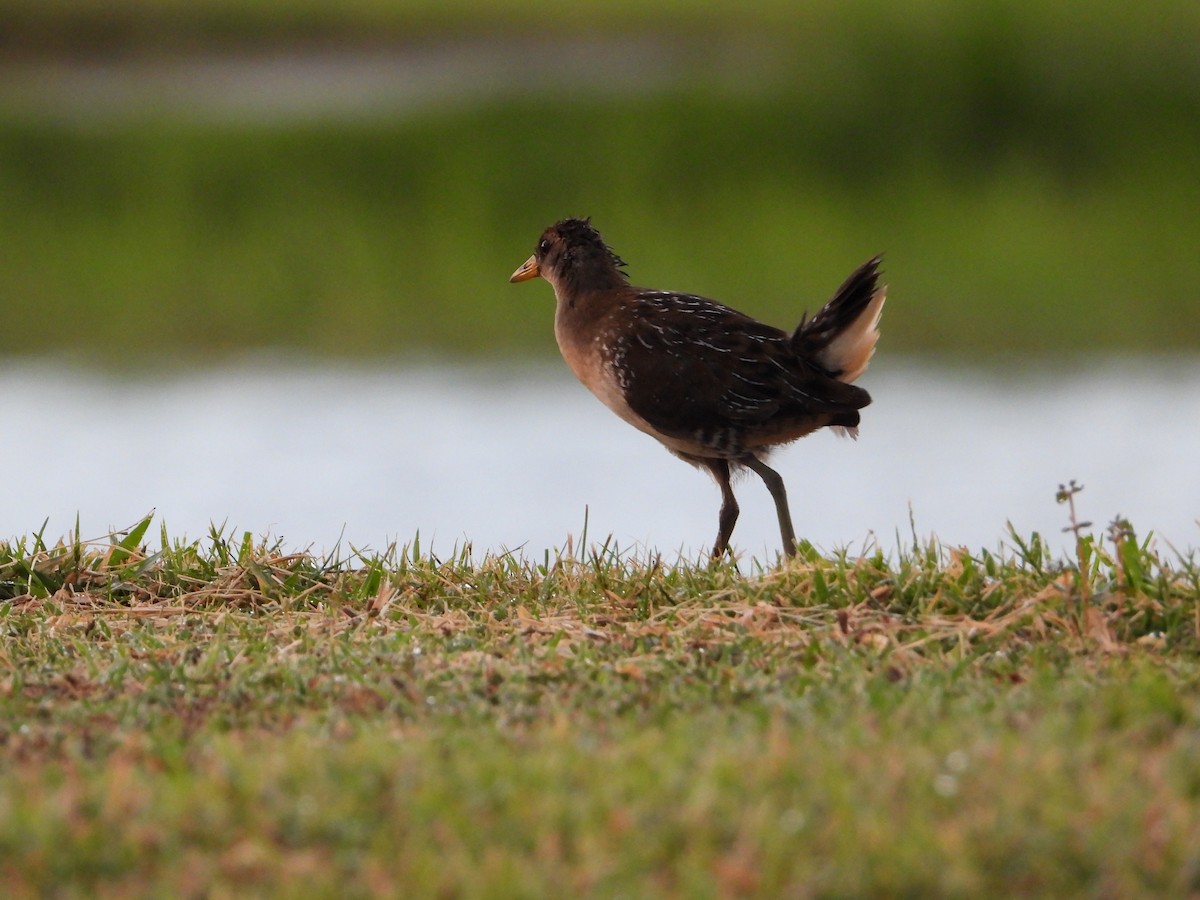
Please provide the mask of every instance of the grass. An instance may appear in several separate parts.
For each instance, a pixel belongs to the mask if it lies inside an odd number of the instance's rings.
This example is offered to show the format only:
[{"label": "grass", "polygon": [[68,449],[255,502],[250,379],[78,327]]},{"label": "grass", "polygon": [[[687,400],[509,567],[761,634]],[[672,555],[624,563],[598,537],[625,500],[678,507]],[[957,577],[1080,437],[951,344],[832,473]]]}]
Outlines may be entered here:
[{"label": "grass", "polygon": [[991,553],[916,544],[895,554],[823,555],[805,544],[796,560],[777,567],[629,558],[608,547],[570,548],[538,561],[506,556],[432,558],[414,544],[377,553],[340,550],[324,558],[225,532],[148,549],[151,520],[95,542],[28,536],[0,545],[0,864],[10,896],[219,895],[613,895],[746,896],[878,894],[1182,895],[1200,890],[1200,568],[1193,554],[1164,554],[1122,522],[1097,536],[1076,522],[1076,558],[1053,559],[1040,537],[1010,535],[1008,549]]},{"label": "grass", "polygon": [[[701,138],[695,166],[679,165],[676,149],[740,104],[674,99],[626,103],[623,111],[580,103],[531,128],[513,131],[510,121],[535,117],[536,102],[515,102],[408,125],[208,129],[163,123],[110,133],[76,133],[26,122],[0,129],[0,219],[7,237],[0,253],[6,286],[0,305],[19,352],[49,354],[69,339],[73,352],[118,363],[143,358],[143,348],[177,354],[243,353],[265,345],[302,348],[311,354],[384,356],[426,350],[455,354],[552,352],[549,293],[505,283],[545,225],[566,214],[589,213],[627,260],[634,281],[713,295],[787,328],[821,303],[861,259],[882,250],[898,314],[887,320],[888,347],[895,351],[992,356],[1195,349],[1200,307],[1182,301],[1200,279],[1194,243],[1200,228],[1189,170],[1169,152],[1093,174],[1078,190],[1044,168],[1005,161],[969,177],[888,163],[863,180],[778,157],[791,139],[767,105],[737,114],[762,140],[750,149]],[[646,149],[626,138],[653,123],[663,140]],[[562,135],[589,143],[593,155],[582,159]],[[468,151],[483,134],[488,155]],[[542,192],[533,161],[552,187]],[[596,130],[606,116],[615,130]]]},{"label": "grass", "polygon": [[[185,103],[89,123],[62,118],[48,101],[20,101],[21,77],[0,87],[0,311],[18,353],[70,352],[137,365],[147,354],[239,354],[266,344],[337,356],[445,353],[553,353],[546,294],[505,284],[544,226],[566,214],[592,214],[642,283],[713,295],[786,327],[827,297],[856,263],[885,250],[893,301],[886,327],[889,349],[967,356],[1195,350],[1200,329],[1200,305],[1188,301],[1200,279],[1200,187],[1193,162],[1200,135],[1199,18],[1195,4],[1170,1],[1148,18],[1114,2],[1077,9],[1037,3],[928,3],[898,11],[883,3],[815,5],[802,17],[789,5],[710,4],[693,18],[672,4],[641,15],[625,2],[601,5],[597,59],[632,35],[661,43],[669,77],[634,90],[598,83],[593,91],[516,81],[483,102],[446,98],[436,106],[364,118],[214,122],[190,116]],[[531,61],[578,28],[586,11],[455,3],[421,26],[427,4],[295,4],[292,17],[273,18],[266,4],[149,2],[53,4],[0,1],[0,31],[34,58],[69,58],[81,35],[117,41],[116,56],[164,58],[156,38],[182,30],[180,53],[220,51],[240,36],[269,55],[326,34],[334,45],[406,48],[508,41],[532,19],[545,40],[524,44]],[[112,12],[111,28],[94,27],[101,7]],[[727,57],[709,59],[715,32]]]},{"label": "grass", "polygon": [[[531,0],[518,4],[486,0],[412,0],[401,5],[380,0],[349,0],[334,5],[317,0],[290,0],[285,6],[268,0],[59,0],[0,0],[0,36],[14,48],[39,52],[79,49],[153,53],[165,48],[205,46],[215,43],[354,40],[369,43],[443,37],[448,33],[497,35],[529,42],[533,26],[541,33],[663,31],[676,35],[764,40],[764,35],[820,34],[827,44],[840,42],[846,32],[877,28],[882,39],[901,44],[914,37],[941,40],[940,28],[983,23],[1000,40],[1028,39],[1033,49],[1047,43],[1062,51],[1078,40],[1102,39],[1112,44],[1110,62],[1154,50],[1172,50],[1171,37],[1198,24],[1195,6],[1185,0],[1159,0],[1153,21],[1114,0],[1097,0],[1086,15],[1069,8],[1026,2],[990,0],[966,6],[946,0],[921,0],[902,9],[874,1],[849,7],[834,0],[814,0],[799,11],[793,3],[769,0],[748,6],[725,0],[710,0],[702,4],[671,0],[650,4],[621,0],[604,0],[568,7],[546,0]],[[814,40],[809,54],[820,54],[827,48]]]}]

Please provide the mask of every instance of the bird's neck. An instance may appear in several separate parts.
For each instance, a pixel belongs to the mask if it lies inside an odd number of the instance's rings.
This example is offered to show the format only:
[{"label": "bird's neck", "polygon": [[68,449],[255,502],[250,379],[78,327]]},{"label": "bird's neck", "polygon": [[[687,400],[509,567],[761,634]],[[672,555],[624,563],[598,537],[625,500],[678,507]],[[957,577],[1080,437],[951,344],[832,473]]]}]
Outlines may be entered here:
[{"label": "bird's neck", "polygon": [[607,258],[584,258],[576,260],[556,273],[556,293],[562,290],[571,294],[584,294],[596,292],[620,291],[628,287],[628,281],[622,272]]},{"label": "bird's neck", "polygon": [[612,310],[620,305],[628,288],[627,284],[621,283],[618,290],[608,289],[581,289],[566,285],[558,284],[554,285],[556,300],[556,322],[582,327],[606,317]]}]

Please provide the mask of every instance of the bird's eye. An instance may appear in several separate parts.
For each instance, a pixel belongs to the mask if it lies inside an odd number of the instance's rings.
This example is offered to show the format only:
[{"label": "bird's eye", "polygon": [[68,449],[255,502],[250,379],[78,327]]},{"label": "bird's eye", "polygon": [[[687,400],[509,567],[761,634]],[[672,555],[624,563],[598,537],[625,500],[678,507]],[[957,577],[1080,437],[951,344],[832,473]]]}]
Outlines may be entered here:
[{"label": "bird's eye", "polygon": [[550,241],[547,239],[543,239],[539,242],[537,250],[539,254],[544,254],[548,252],[550,248]]}]

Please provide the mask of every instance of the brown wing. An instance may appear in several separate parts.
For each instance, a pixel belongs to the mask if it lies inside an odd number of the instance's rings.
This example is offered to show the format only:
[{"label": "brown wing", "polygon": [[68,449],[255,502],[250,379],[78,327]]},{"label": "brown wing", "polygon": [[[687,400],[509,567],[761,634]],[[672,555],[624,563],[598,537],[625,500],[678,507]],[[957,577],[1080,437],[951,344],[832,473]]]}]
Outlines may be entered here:
[{"label": "brown wing", "polygon": [[864,390],[837,381],[793,351],[789,335],[714,301],[691,295],[642,291],[624,313],[632,319],[624,324],[617,362],[623,381],[627,402],[636,413],[665,434],[736,451],[753,440],[755,433],[811,430],[826,424],[857,425],[859,409],[870,402]]}]

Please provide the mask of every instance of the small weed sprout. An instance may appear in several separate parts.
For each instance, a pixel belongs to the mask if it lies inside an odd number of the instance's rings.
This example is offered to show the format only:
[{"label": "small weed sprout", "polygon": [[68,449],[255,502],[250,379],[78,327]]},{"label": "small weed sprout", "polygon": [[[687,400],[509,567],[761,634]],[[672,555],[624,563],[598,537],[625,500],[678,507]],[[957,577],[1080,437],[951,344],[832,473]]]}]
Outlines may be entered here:
[{"label": "small weed sprout", "polygon": [[1090,579],[1091,563],[1094,557],[1095,546],[1094,537],[1083,532],[1092,526],[1092,522],[1079,520],[1074,497],[1084,490],[1084,486],[1071,479],[1067,485],[1059,484],[1055,497],[1059,504],[1067,503],[1069,524],[1061,530],[1065,533],[1069,532],[1074,534],[1078,575],[1076,583],[1081,600],[1085,603],[1090,602],[1092,594]]}]

